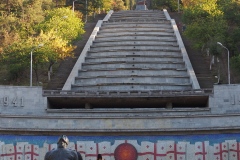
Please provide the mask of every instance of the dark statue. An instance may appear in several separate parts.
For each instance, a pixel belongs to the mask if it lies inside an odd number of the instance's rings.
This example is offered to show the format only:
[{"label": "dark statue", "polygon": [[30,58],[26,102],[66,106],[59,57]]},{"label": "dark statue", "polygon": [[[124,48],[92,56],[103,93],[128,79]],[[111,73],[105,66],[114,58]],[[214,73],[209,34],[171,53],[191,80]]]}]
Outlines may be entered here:
[{"label": "dark statue", "polygon": [[81,153],[78,153],[74,150],[68,149],[67,147],[69,143],[69,140],[66,135],[61,135],[63,136],[60,136],[57,143],[58,147],[57,149],[54,149],[46,153],[44,160],[82,160],[82,158],[80,154]]}]

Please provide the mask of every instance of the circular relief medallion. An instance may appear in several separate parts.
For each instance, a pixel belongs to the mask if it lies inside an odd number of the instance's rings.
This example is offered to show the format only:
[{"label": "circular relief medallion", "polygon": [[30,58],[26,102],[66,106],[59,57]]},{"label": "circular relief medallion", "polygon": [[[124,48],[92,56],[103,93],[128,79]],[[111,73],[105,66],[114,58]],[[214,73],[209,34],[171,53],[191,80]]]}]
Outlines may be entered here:
[{"label": "circular relief medallion", "polygon": [[128,143],[122,143],[124,144],[120,144],[119,147],[118,145],[114,152],[114,156],[115,160],[137,160],[137,156],[138,157],[136,148],[132,145]]}]

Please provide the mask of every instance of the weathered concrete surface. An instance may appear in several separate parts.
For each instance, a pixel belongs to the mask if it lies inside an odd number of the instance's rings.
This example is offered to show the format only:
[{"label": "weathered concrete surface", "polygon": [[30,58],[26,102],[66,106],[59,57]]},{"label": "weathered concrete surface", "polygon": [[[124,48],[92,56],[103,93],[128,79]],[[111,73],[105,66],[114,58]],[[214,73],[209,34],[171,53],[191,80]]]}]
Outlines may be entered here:
[{"label": "weathered concrete surface", "polygon": [[[64,90],[85,91],[90,90],[129,90],[180,90],[199,89],[198,83],[194,73],[191,67],[191,64],[184,51],[184,46],[182,43],[177,31],[173,24],[168,20],[169,16],[167,12],[155,11],[123,11],[119,12],[115,12],[107,15],[108,20],[101,23],[100,27],[94,36],[95,37],[88,49],[83,55],[77,67],[75,67],[73,72],[76,79],[71,73],[71,83],[67,80]],[[77,68],[79,69],[78,75],[76,69]],[[131,74],[127,74],[130,70]]]},{"label": "weathered concrete surface", "polygon": [[[38,132],[66,132],[70,133],[81,132],[85,133],[90,132],[94,133],[105,132],[109,134],[117,132],[122,133],[129,133],[142,134],[151,132],[153,133],[172,132],[205,131],[209,133],[218,131],[231,130],[239,131],[240,127],[239,123],[240,113],[240,101],[239,99],[240,85],[215,85],[213,92],[209,94],[208,106],[201,108],[139,108],[132,109],[128,108],[122,109],[107,108],[79,109],[52,109],[48,108],[46,98],[42,96],[41,88],[37,87],[23,87],[1,86],[0,89],[0,121],[1,125],[0,130],[4,132],[12,133],[17,132],[19,133],[28,132],[29,134]],[[174,94],[175,98],[181,98],[181,94]],[[60,97],[65,98],[67,97],[63,91]],[[23,98],[24,103],[21,102]],[[52,95],[54,96],[54,90]]]}]

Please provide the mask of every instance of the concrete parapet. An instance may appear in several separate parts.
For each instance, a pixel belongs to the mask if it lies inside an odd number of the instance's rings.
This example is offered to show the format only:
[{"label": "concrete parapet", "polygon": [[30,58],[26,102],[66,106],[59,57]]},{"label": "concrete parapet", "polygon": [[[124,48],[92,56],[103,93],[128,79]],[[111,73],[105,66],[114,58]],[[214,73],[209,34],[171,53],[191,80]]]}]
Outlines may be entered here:
[{"label": "concrete parapet", "polygon": [[[111,134],[118,133],[126,134],[128,131],[130,134],[143,132],[147,133],[151,132],[156,133],[174,132],[179,133],[180,131],[184,132],[191,131],[214,132],[239,131],[240,105],[239,95],[240,89],[240,85],[236,84],[229,85],[215,85],[213,92],[206,94],[204,90],[187,90],[169,91],[165,90],[149,91],[144,90],[124,91],[117,89],[113,91],[104,91],[100,92],[95,90],[91,92],[89,91],[45,91],[40,87],[28,87],[6,86],[0,86],[0,115],[1,131],[7,133],[26,133],[31,134],[40,132],[46,134],[50,132],[67,133],[89,132],[94,133],[102,132]],[[128,108],[107,108],[107,106],[100,108],[93,108],[85,109],[81,108],[69,109],[66,104],[64,109],[48,108],[46,102],[47,96],[51,102],[54,98],[61,103],[65,100],[69,100],[75,102],[81,101],[81,99],[96,97],[95,105],[105,101],[114,104],[120,103],[122,98],[125,100],[130,97],[141,98],[143,99],[131,99],[131,102],[135,101],[139,101],[144,108],[136,108],[132,109],[130,103]],[[177,102],[183,101],[182,105],[194,98],[198,101],[209,101],[207,106],[201,108],[197,107],[188,108],[183,106],[182,108],[168,108],[155,107],[162,102],[166,103],[168,99]],[[93,102],[93,99],[89,99],[89,103]],[[117,101],[113,98],[118,98]],[[99,99],[101,96],[103,99]]]},{"label": "concrete parapet", "polygon": [[166,18],[166,19],[170,21],[171,19],[171,18],[167,10],[165,9],[163,9],[164,14]]},{"label": "concrete parapet", "polygon": [[109,19],[111,16],[113,12],[113,10],[110,10],[106,16],[105,16],[103,20],[104,22],[109,20]]},{"label": "concrete parapet", "polygon": [[183,56],[183,59],[185,63],[188,70],[188,73],[190,77],[192,83],[193,89],[200,89],[200,86],[197,79],[194,71],[189,58],[186,50],[184,45],[180,34],[174,19],[171,19],[172,26],[175,34],[176,35],[179,46],[179,50],[180,49]]}]

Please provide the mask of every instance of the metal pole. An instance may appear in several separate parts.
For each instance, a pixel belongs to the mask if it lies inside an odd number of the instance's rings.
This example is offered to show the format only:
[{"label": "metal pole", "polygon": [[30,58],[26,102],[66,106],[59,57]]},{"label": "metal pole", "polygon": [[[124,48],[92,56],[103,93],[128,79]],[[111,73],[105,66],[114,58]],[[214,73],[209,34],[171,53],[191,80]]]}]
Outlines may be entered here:
[{"label": "metal pole", "polygon": [[181,0],[178,0],[178,14],[180,9],[179,8],[180,1],[179,3],[179,1]]},{"label": "metal pole", "polygon": [[32,87],[32,54],[33,50],[32,49],[30,54],[31,54],[30,68],[30,87]]},{"label": "metal pole", "polygon": [[228,54],[228,84],[230,84],[230,67],[229,62],[230,64],[229,59],[229,51],[227,47],[226,49],[226,47],[221,44],[223,43],[217,42],[217,44],[218,44],[227,50]]},{"label": "metal pole", "polygon": [[30,64],[30,87],[32,87],[32,67],[33,69],[32,64],[32,60],[33,62],[32,55],[34,50],[38,48],[43,46],[43,44],[39,44],[38,46],[32,49],[30,53],[31,57]]},{"label": "metal pole", "polygon": [[75,0],[73,0],[73,3],[72,10],[74,14],[74,6],[75,8],[74,4]]},{"label": "metal pole", "polygon": [[86,1],[86,13],[85,24],[87,21],[87,0]]},{"label": "metal pole", "polygon": [[229,59],[229,50],[225,47],[227,49],[228,53],[228,84],[230,84],[230,72]]}]

